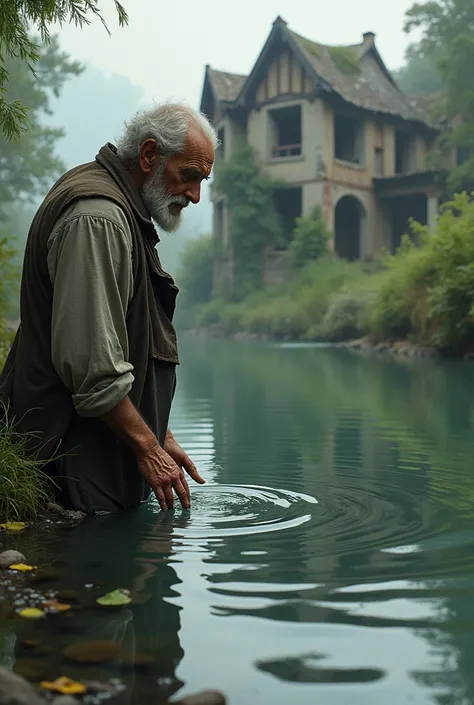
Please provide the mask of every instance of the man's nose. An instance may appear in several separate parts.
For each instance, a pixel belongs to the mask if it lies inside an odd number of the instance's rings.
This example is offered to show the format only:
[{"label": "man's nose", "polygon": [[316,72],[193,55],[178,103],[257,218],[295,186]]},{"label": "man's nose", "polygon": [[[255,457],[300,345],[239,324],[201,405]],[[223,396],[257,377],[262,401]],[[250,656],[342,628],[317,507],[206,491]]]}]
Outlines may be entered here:
[{"label": "man's nose", "polygon": [[198,204],[200,202],[201,194],[201,185],[197,183],[189,186],[184,195],[194,204]]}]

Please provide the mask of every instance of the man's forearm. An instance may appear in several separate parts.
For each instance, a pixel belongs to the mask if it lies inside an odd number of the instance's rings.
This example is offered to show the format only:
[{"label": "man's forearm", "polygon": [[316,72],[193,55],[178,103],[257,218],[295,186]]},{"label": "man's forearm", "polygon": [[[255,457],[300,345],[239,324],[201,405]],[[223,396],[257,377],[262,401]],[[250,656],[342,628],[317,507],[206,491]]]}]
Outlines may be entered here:
[{"label": "man's forearm", "polygon": [[137,455],[144,455],[158,445],[158,440],[141,416],[131,401],[128,396],[123,399],[112,409],[100,417],[109,428],[117,434],[133,451]]}]

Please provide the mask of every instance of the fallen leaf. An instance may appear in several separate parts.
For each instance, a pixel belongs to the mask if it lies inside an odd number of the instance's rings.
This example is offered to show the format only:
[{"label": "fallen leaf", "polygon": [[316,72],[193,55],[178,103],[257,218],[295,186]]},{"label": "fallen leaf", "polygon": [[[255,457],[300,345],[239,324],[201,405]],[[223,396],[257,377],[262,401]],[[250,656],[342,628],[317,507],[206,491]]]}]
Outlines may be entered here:
[{"label": "fallen leaf", "polygon": [[62,676],[53,682],[43,681],[40,684],[41,688],[57,693],[73,695],[85,693],[87,689],[84,683],[74,681],[68,677]]},{"label": "fallen leaf", "polygon": [[8,522],[0,524],[0,528],[2,528],[8,531],[12,531],[16,532],[21,531],[25,529],[25,523],[23,522]]},{"label": "fallen leaf", "polygon": [[51,608],[59,612],[69,611],[67,610],[71,609],[71,605],[64,603],[56,602],[53,600],[42,603],[43,608]]},{"label": "fallen leaf", "polygon": [[9,570],[20,571],[26,572],[27,571],[31,571],[35,570],[37,566],[33,566],[26,564],[22,563],[18,563],[9,566]]},{"label": "fallen leaf", "polygon": [[22,610],[17,613],[22,617],[30,619],[39,619],[45,616],[45,612],[44,611],[37,608],[26,608]]},{"label": "fallen leaf", "polygon": [[103,606],[123,606],[131,603],[132,599],[129,590],[123,589],[117,589],[97,599],[97,603]]}]

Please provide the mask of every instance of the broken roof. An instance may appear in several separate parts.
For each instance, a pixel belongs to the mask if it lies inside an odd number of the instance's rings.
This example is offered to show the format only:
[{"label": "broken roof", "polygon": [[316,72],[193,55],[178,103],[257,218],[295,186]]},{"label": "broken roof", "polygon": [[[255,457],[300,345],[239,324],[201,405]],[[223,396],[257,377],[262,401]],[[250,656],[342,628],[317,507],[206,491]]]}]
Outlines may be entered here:
[{"label": "broken roof", "polygon": [[207,74],[215,94],[216,99],[221,102],[231,102],[235,101],[239,93],[247,78],[246,75],[235,74],[227,72],[219,71],[208,66],[207,69]]},{"label": "broken roof", "polygon": [[400,91],[376,48],[374,34],[370,32],[366,33],[361,43],[348,46],[327,46],[308,39],[288,29],[286,22],[278,16],[273,25],[272,30],[249,76],[218,71],[207,65],[206,70],[206,82],[211,86],[215,99],[222,103],[244,105],[252,100],[257,85],[262,80],[275,47],[275,42],[282,41],[292,50],[303,65],[309,77],[313,81],[315,90],[336,94],[344,101],[358,107],[372,112],[389,114],[407,120],[421,122],[430,127],[434,126],[430,113],[422,102],[414,100]]},{"label": "broken roof", "polygon": [[317,78],[321,79],[346,102],[371,111],[391,114],[410,120],[429,122],[428,114],[417,104],[411,102],[405,94],[400,91],[376,49],[374,35],[367,33],[363,42],[355,45],[334,47],[320,44],[307,39],[291,31],[287,30],[292,40],[298,45],[313,68]]}]

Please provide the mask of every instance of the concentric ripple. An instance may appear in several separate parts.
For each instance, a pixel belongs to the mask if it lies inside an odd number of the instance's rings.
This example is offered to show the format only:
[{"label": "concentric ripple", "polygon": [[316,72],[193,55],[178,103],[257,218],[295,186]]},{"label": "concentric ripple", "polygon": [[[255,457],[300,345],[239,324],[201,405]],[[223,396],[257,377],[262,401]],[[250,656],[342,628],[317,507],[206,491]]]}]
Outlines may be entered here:
[{"label": "concentric ripple", "polygon": [[184,536],[188,539],[223,538],[230,535],[237,536],[249,535],[293,529],[311,520],[317,500],[311,496],[289,491],[253,485],[209,485],[193,492],[192,496],[193,506],[191,519],[187,526],[179,526],[174,533],[175,537]]}]

